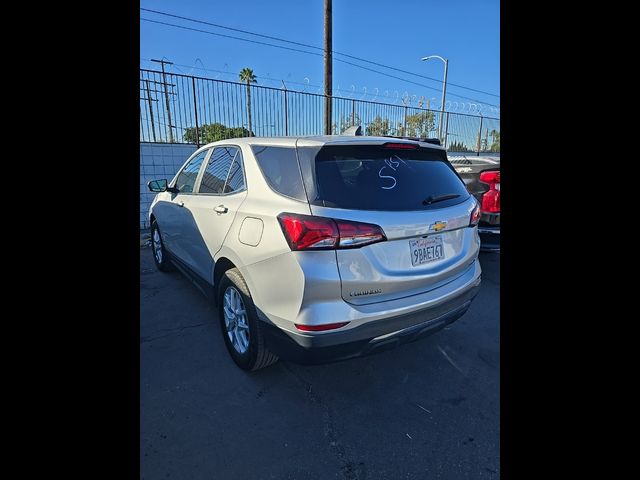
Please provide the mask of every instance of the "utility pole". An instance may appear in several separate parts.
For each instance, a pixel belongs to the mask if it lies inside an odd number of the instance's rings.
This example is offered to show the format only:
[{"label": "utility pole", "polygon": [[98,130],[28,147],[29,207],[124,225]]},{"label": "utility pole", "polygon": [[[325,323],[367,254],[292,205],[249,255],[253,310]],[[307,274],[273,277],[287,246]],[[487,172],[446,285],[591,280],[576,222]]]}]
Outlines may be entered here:
[{"label": "utility pole", "polygon": [[480,126],[478,134],[477,147],[477,156],[481,155],[480,154],[481,146],[481,135],[483,123],[483,117],[481,113],[480,115]]},{"label": "utility pole", "polygon": [[151,97],[149,85],[149,81],[147,80],[145,81],[146,85],[146,88],[148,104],[151,122],[153,141],[156,142],[155,128],[153,114],[152,101],[155,101]]},{"label": "utility pole", "polygon": [[332,0],[324,0],[324,88],[325,102],[324,117],[325,135],[331,135],[332,103]]},{"label": "utility pole", "polygon": [[284,90],[284,116],[285,132],[285,136],[288,136],[288,114],[287,93],[287,88],[285,83],[283,79],[282,81],[281,79]]},{"label": "utility pole", "polygon": [[169,134],[169,143],[173,143],[172,121],[170,108],[169,97],[167,86],[166,75],[164,67],[165,63],[169,65],[173,65],[173,62],[163,60],[151,59],[152,62],[160,63],[161,65],[163,79],[163,83],[165,96],[166,108],[168,120]]}]

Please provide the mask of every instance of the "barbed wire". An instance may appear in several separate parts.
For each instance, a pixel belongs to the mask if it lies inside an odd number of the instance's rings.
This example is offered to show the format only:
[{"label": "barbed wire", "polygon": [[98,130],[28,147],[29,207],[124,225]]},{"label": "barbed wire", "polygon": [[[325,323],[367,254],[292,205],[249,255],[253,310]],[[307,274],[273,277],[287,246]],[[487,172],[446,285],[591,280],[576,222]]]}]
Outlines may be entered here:
[{"label": "barbed wire", "polygon": [[[374,93],[369,93],[369,87],[350,84],[349,90],[341,89],[339,83],[333,91],[339,93],[341,97],[356,100],[364,100],[369,97],[370,101],[374,101],[402,106],[424,108],[437,111],[442,110],[441,99],[432,96],[428,98],[406,90],[400,95],[399,91],[386,89],[381,99],[379,94],[380,90],[377,86],[371,89]],[[444,111],[454,113],[462,113],[500,118],[500,108],[490,105],[486,105],[479,102],[465,102],[446,100]],[[182,74],[193,75],[194,70],[198,70],[213,73],[213,80],[219,80],[221,75],[238,82],[238,74],[229,71],[206,68],[201,58],[195,58],[194,65],[174,64],[168,65],[168,72],[174,67]],[[285,80],[264,75],[260,76],[256,75],[257,79],[272,82],[272,86],[282,89],[282,83],[301,86],[304,93],[310,93],[323,94],[323,85],[313,84],[308,76],[303,77],[301,82],[289,79]],[[188,72],[181,71],[179,67],[192,69]],[[150,62],[150,59],[140,57],[141,61]],[[224,67],[229,66],[225,62]],[[154,66],[149,63],[148,67]],[[196,66],[199,62],[201,67]]]}]

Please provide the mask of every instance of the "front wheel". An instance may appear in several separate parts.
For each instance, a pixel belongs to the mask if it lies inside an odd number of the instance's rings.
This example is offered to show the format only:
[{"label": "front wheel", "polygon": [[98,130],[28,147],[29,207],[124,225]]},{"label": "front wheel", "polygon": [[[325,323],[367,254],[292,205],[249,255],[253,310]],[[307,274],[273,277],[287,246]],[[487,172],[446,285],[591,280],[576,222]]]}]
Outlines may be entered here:
[{"label": "front wheel", "polygon": [[151,226],[151,241],[154,260],[158,270],[165,272],[172,271],[174,268],[169,259],[167,258],[166,251],[163,244],[159,228],[156,221],[154,220]]},{"label": "front wheel", "polygon": [[244,370],[257,370],[269,366],[277,361],[278,357],[267,349],[261,329],[261,322],[257,317],[256,309],[245,281],[236,267],[225,272],[221,279],[218,291],[218,298],[219,314],[223,337],[227,348],[235,363]]}]

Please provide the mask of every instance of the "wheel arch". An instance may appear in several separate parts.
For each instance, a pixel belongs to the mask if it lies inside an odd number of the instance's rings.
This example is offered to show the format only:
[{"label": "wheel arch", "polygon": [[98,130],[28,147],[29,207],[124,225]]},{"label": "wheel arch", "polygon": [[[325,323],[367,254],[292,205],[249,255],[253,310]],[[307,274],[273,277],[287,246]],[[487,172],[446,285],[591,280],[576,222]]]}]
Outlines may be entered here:
[{"label": "wheel arch", "polygon": [[[224,256],[220,256],[215,262],[213,276],[213,283],[214,289],[218,290],[217,289],[220,283],[220,280],[225,272],[233,268],[236,268],[236,265],[228,258]],[[217,298],[217,295],[214,296]]]},{"label": "wheel arch", "polygon": [[255,290],[253,282],[245,268],[245,264],[241,260],[234,250],[225,245],[224,244],[215,256],[215,261],[211,278],[215,294],[214,296],[217,298],[217,289],[219,285],[219,281],[225,271],[231,268],[237,268],[243,277],[248,287],[254,302],[257,304],[256,301],[257,292]]}]

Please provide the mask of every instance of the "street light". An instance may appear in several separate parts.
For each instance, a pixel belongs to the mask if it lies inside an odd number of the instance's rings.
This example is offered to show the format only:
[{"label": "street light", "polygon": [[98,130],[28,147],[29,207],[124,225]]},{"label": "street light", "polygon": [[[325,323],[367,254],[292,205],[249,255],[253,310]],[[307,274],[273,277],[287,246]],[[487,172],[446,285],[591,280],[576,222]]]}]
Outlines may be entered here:
[{"label": "street light", "polygon": [[427,56],[422,58],[421,61],[426,61],[432,58],[436,58],[440,60],[444,63],[444,75],[442,95],[441,108],[441,114],[439,131],[439,135],[442,139],[442,127],[444,115],[445,102],[446,92],[446,88],[448,69],[448,59],[444,59],[443,57],[436,55]]}]

